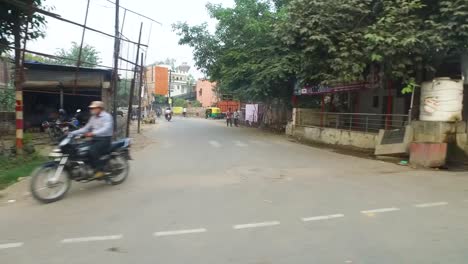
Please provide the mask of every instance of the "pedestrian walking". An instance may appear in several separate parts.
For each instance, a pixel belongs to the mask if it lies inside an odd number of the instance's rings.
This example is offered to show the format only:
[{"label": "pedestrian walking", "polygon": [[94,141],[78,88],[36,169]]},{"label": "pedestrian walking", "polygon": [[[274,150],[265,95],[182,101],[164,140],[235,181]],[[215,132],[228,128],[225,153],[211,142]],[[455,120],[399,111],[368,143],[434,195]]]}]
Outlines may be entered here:
[{"label": "pedestrian walking", "polygon": [[239,118],[240,114],[238,110],[237,110],[233,113],[234,123],[235,127],[238,127],[239,123]]},{"label": "pedestrian walking", "polygon": [[230,108],[229,108],[226,114],[226,119],[227,127],[230,127],[228,126],[232,127],[233,125],[233,113],[232,113]]}]

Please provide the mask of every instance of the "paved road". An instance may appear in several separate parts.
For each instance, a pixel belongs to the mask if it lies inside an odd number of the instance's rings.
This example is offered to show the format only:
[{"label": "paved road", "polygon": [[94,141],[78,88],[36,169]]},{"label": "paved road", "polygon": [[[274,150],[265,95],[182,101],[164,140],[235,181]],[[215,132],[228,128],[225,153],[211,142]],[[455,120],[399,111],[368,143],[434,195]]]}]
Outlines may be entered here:
[{"label": "paved road", "polygon": [[145,132],[151,143],[141,150],[135,152],[131,176],[125,184],[115,187],[94,183],[83,185],[76,184],[65,200],[52,204],[42,205],[27,197],[14,203],[3,203],[0,207],[0,263],[32,263],[36,264],[75,263],[250,263],[254,264],[283,263],[468,263],[468,178],[467,174],[432,171],[417,171],[387,163],[341,155],[328,150],[319,149],[290,142],[286,138],[244,128],[226,128],[221,121],[176,118],[170,123],[165,122]]}]

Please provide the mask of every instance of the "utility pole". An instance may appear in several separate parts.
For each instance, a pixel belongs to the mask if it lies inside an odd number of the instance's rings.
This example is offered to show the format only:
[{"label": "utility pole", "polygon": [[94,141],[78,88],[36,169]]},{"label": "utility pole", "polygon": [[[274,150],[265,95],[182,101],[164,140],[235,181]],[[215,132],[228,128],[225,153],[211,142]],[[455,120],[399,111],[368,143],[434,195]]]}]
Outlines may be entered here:
[{"label": "utility pole", "polygon": [[[118,63],[120,51],[120,44],[119,21],[119,8],[120,10],[119,0],[115,0],[115,27],[114,50],[114,66],[112,78],[112,83],[113,103],[112,101],[113,109],[114,133],[117,129],[117,103],[118,81]],[[139,45],[138,43],[138,47],[139,49]]]},{"label": "utility pole", "polygon": [[141,57],[140,76],[139,80],[138,101],[138,106],[140,113],[139,111],[138,120],[137,132],[139,135],[140,131],[141,115],[142,110],[141,112],[142,93],[143,83],[144,65],[143,66],[144,62],[143,53],[141,53]]},{"label": "utility pole", "polygon": [[169,69],[169,74],[168,91],[168,103],[170,108],[172,108],[172,104],[171,91],[172,73],[172,69]]},{"label": "utility pole", "polygon": [[[15,82],[14,80],[15,88],[15,106],[16,128],[16,148],[17,154],[23,154],[24,140],[24,119],[23,112],[24,114],[23,106],[24,108],[23,95],[23,85],[25,80],[24,75],[24,68],[25,52],[26,48],[29,25],[32,18],[33,1],[29,0],[29,8],[27,11],[27,16],[24,21],[20,18],[15,22],[17,22],[14,29],[14,39],[15,45],[18,49],[15,52]],[[21,49],[21,22],[26,24],[23,41],[23,49]]]},{"label": "utility pole", "polygon": [[140,48],[141,38],[143,23],[141,23],[140,27],[139,38],[137,48],[136,58],[134,66],[135,67],[134,74],[131,84],[128,107],[127,116],[126,133],[126,137],[129,137],[130,131],[130,125],[132,112],[133,100],[134,93],[135,87],[135,83],[136,75],[138,70],[139,58]]}]

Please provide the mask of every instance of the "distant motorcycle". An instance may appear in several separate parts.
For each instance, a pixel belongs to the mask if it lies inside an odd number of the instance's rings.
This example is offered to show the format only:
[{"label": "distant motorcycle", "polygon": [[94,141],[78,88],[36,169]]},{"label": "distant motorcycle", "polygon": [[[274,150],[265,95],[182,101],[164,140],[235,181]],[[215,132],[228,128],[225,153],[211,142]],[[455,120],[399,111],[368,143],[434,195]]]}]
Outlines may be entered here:
[{"label": "distant motorcycle", "polygon": [[77,138],[68,136],[60,142],[57,148],[48,155],[55,160],[43,164],[32,174],[30,189],[34,198],[41,202],[46,203],[54,202],[63,198],[68,191],[71,185],[71,180],[82,182],[88,182],[96,180],[105,180],[114,186],[123,183],[126,179],[129,173],[129,165],[128,160],[131,159],[129,154],[130,142],[128,138],[113,142],[109,152],[101,158],[105,162],[104,171],[106,176],[96,179],[94,176],[95,171],[89,164],[89,155],[90,141],[81,142],[77,141]]},{"label": "distant motorcycle", "polygon": [[167,121],[171,121],[172,117],[172,114],[165,114],[165,117]]}]

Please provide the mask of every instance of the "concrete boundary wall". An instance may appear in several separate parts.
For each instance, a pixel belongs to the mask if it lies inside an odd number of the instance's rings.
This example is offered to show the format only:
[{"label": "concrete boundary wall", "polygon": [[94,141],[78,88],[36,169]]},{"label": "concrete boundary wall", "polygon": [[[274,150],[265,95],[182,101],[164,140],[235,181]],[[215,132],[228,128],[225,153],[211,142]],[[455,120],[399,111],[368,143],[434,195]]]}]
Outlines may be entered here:
[{"label": "concrete boundary wall", "polygon": [[291,135],[302,140],[310,141],[334,145],[349,146],[365,149],[375,149],[377,140],[378,134],[361,132],[357,131],[352,131],[330,128],[326,128],[303,126],[294,126],[290,131]]}]

